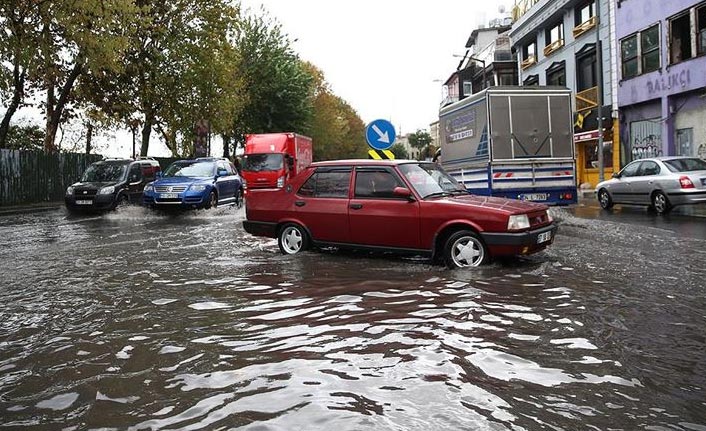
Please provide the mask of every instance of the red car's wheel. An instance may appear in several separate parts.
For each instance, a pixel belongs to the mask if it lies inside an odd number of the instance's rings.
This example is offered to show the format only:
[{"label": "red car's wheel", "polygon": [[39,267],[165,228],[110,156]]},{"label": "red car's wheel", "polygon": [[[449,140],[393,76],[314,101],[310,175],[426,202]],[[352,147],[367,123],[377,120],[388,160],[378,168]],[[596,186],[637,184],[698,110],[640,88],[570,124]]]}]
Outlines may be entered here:
[{"label": "red car's wheel", "polygon": [[488,260],[488,252],[486,246],[477,234],[471,231],[464,230],[452,234],[446,242],[444,249],[444,257],[446,265],[450,268],[476,267],[484,263]]},{"label": "red car's wheel", "polygon": [[306,250],[309,245],[309,240],[306,231],[300,226],[296,224],[286,224],[280,231],[278,237],[278,243],[280,250],[283,254],[294,254]]}]

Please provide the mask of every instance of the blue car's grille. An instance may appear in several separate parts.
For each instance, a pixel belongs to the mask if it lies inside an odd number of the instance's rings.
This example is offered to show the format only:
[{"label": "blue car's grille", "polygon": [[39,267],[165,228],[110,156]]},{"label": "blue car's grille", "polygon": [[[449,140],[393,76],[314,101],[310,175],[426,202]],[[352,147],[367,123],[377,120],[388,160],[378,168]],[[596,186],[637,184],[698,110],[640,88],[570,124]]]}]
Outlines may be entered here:
[{"label": "blue car's grille", "polygon": [[160,185],[155,187],[155,191],[158,193],[179,193],[184,192],[187,188],[187,186],[181,185],[168,186],[164,185]]}]

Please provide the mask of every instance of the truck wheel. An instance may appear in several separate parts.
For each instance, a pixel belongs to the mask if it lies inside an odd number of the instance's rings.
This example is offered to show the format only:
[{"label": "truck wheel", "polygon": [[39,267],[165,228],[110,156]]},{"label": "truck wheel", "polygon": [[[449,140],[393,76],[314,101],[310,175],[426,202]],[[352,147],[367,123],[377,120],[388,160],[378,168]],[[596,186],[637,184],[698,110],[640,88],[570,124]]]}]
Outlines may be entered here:
[{"label": "truck wheel", "polygon": [[612,199],[609,194],[605,189],[601,189],[598,193],[598,199],[600,206],[604,209],[609,209],[613,207],[613,203]]},{"label": "truck wheel", "polygon": [[217,195],[215,191],[211,191],[209,195],[207,203],[205,207],[206,209],[215,208],[217,207],[218,201]]},{"label": "truck wheel", "polygon": [[309,243],[308,237],[306,231],[300,226],[296,224],[286,224],[280,231],[278,237],[278,244],[281,252],[288,255],[295,254],[301,251],[308,249]]},{"label": "truck wheel", "polygon": [[451,269],[469,267],[475,267],[485,263],[488,259],[488,252],[485,245],[476,233],[468,230],[463,230],[455,233],[450,236],[446,242],[444,249],[444,259],[447,266]]},{"label": "truck wheel", "polygon": [[660,191],[655,191],[652,196],[652,206],[658,214],[665,214],[669,212],[672,208],[670,203],[667,197],[664,193]]}]

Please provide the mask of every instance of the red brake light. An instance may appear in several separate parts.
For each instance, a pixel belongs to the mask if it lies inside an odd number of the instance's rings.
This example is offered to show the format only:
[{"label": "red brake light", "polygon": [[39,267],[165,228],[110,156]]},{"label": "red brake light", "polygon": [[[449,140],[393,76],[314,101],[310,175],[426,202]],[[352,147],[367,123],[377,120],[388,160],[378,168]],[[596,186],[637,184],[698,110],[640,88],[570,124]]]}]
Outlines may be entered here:
[{"label": "red brake light", "polygon": [[679,180],[681,188],[693,188],[695,187],[693,183],[689,178],[688,176],[681,176]]}]

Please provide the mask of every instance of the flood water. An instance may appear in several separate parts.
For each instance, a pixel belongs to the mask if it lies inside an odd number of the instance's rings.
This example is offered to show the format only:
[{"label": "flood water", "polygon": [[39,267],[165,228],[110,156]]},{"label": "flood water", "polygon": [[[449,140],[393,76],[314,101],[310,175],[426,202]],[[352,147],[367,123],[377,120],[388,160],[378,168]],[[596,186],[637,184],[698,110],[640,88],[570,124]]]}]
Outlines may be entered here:
[{"label": "flood water", "polygon": [[275,240],[253,238],[242,231],[243,210],[223,208],[178,216],[157,216],[137,207],[102,216],[70,217],[62,210],[0,218],[0,422],[5,429],[217,430],[221,429],[304,430],[390,429],[395,430],[706,430],[706,240],[664,229],[615,221],[578,218],[563,210],[554,210],[561,224],[555,244],[547,251],[528,258],[497,262],[480,269],[452,271],[420,259],[325,250],[294,256],[280,256]]}]

